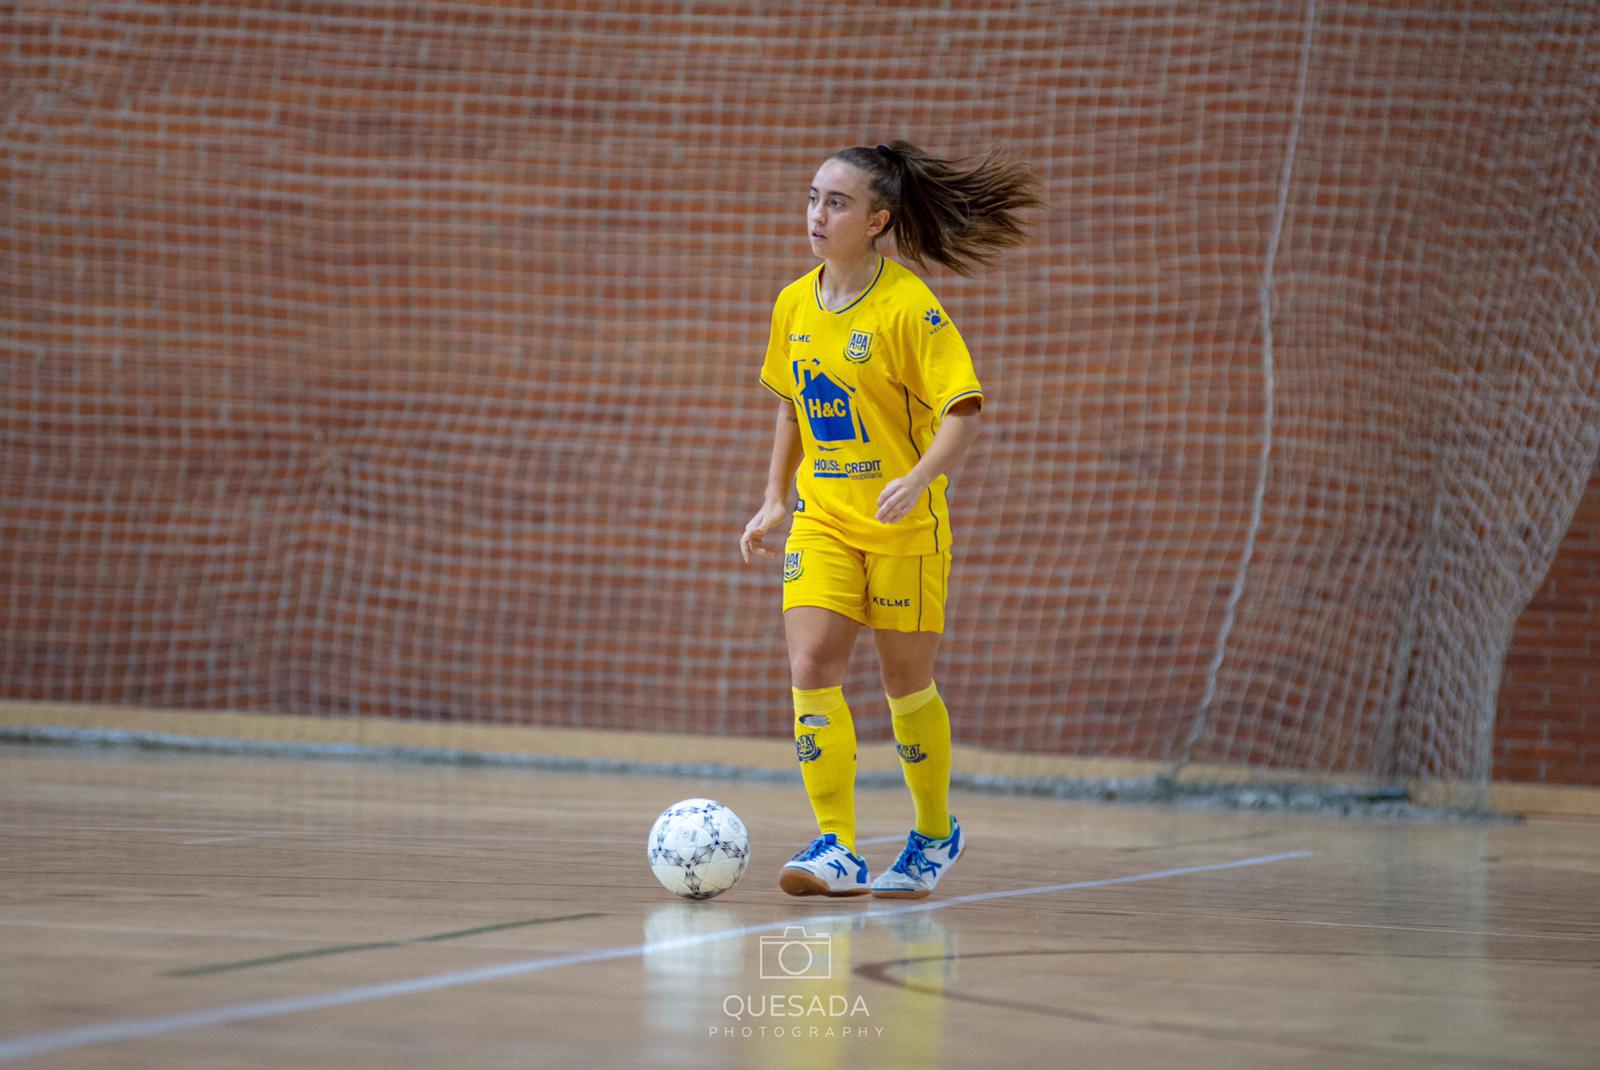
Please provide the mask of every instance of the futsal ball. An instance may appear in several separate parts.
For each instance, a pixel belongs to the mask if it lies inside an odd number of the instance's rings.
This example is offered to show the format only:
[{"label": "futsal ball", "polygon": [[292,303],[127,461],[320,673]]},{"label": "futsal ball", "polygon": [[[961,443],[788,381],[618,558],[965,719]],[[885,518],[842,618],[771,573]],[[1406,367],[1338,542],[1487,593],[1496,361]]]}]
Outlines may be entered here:
[{"label": "futsal ball", "polygon": [[749,838],[744,824],[731,809],[710,799],[692,798],[678,802],[663,812],[652,827],[647,844],[649,865],[659,882],[671,892],[688,899],[709,899],[731,888],[745,871],[749,855]]}]

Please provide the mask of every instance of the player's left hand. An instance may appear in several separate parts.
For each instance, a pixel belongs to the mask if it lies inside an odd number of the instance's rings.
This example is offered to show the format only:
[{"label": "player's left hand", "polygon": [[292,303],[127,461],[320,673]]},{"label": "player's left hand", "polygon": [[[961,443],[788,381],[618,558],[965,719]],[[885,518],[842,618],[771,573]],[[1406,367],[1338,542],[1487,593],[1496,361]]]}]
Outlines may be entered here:
[{"label": "player's left hand", "polygon": [[928,488],[928,483],[914,478],[909,475],[891,481],[885,486],[877,501],[877,520],[883,523],[894,524],[905,518],[916,505]]}]

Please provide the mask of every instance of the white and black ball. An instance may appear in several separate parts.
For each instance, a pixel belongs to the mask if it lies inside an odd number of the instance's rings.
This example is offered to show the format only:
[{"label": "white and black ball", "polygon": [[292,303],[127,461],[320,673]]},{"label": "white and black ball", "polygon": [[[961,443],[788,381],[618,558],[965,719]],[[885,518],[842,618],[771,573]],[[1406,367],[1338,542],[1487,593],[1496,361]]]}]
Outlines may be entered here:
[{"label": "white and black ball", "polygon": [[666,809],[655,822],[648,839],[648,861],[652,871],[663,886],[675,894],[690,899],[709,899],[731,888],[745,871],[749,857],[749,837],[745,825],[731,809],[716,801],[704,798],[691,798],[679,802]]}]

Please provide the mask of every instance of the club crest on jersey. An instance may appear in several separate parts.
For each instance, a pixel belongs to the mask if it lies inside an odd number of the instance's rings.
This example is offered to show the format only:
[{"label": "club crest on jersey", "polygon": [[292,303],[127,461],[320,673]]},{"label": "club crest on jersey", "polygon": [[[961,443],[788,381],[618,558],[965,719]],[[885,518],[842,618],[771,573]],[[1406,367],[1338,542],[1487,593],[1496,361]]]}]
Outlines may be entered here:
[{"label": "club crest on jersey", "polygon": [[852,330],[844,355],[847,360],[859,364],[867,362],[870,358],[870,347],[873,335],[870,331]]},{"label": "club crest on jersey", "polygon": [[814,732],[798,736],[796,740],[797,759],[801,762],[807,762],[817,760],[822,752],[816,742]]},{"label": "club crest on jersey", "polygon": [[910,765],[924,761],[928,757],[922,750],[920,742],[910,744],[897,744],[897,749],[902,760]]},{"label": "club crest on jersey", "polygon": [[798,579],[803,575],[802,556],[803,551],[789,551],[785,553],[783,580],[786,584]]}]

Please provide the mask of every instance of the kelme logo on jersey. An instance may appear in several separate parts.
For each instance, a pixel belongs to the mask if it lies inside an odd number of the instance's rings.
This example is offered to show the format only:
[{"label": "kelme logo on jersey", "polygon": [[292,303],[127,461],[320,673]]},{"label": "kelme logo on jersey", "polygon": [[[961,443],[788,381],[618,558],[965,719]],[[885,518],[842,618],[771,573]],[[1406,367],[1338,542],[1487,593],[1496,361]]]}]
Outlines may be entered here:
[{"label": "kelme logo on jersey", "polygon": [[925,321],[929,323],[931,329],[929,334],[936,333],[944,327],[949,322],[939,308],[935,307],[927,310],[924,315]]},{"label": "kelme logo on jersey", "polygon": [[926,760],[927,756],[922,750],[920,742],[910,744],[897,744],[897,749],[902,760],[909,764],[915,764]]},{"label": "kelme logo on jersey", "polygon": [[797,757],[800,762],[809,762],[818,759],[822,752],[816,742],[814,733],[809,733],[796,737],[796,744]]},{"label": "kelme logo on jersey", "polygon": [[853,330],[844,354],[847,360],[859,364],[866,363],[870,358],[870,347],[873,335],[871,331]]},{"label": "kelme logo on jersey", "polygon": [[785,553],[783,580],[786,583],[799,579],[803,574],[802,557],[803,551],[789,551]]}]

